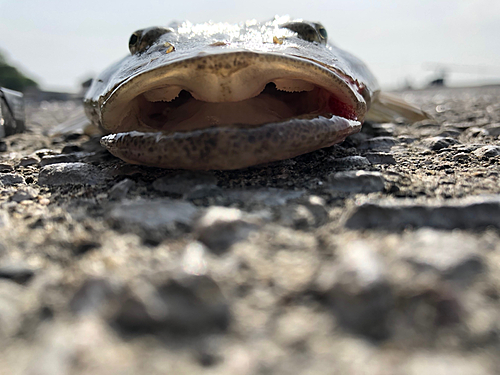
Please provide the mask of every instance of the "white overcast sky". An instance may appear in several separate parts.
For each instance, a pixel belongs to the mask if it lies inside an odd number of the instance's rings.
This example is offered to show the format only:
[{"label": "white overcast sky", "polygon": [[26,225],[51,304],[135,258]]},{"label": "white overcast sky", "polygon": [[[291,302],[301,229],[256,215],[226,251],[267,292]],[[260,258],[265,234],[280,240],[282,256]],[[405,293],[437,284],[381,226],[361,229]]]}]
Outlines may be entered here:
[{"label": "white overcast sky", "polygon": [[305,1],[265,0],[228,1],[188,0],[163,1],[155,0],[126,0],[116,1],[94,0],[75,1],[71,0],[0,0],[0,50],[6,54],[11,62],[19,65],[25,73],[39,81],[44,89],[75,91],[82,80],[97,74],[109,65],[129,52],[127,45],[130,34],[137,29],[155,25],[166,25],[174,20],[189,20],[195,23],[211,20],[216,21],[238,22],[249,19],[266,20],[277,14],[288,14],[293,17],[322,22],[328,30],[330,41],[355,54],[367,63],[385,88],[395,88],[407,80],[421,86],[436,74],[429,68],[429,63],[447,64],[451,69],[449,77],[454,85],[469,85],[493,82],[500,83],[500,0],[309,0]]}]

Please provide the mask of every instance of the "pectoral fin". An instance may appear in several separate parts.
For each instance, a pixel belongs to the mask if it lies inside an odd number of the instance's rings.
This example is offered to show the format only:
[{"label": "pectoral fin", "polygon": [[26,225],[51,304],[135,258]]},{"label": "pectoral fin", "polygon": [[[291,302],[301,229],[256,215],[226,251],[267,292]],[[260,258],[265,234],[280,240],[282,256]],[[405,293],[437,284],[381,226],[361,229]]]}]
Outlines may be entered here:
[{"label": "pectoral fin", "polygon": [[63,122],[54,127],[49,133],[51,136],[65,134],[74,133],[78,133],[85,134],[90,136],[101,133],[99,129],[89,121],[84,112],[83,108],[77,110]]},{"label": "pectoral fin", "polygon": [[416,106],[405,101],[401,98],[393,94],[380,92],[372,103],[370,108],[364,120],[376,122],[391,122],[398,119],[402,119],[407,122],[412,123],[431,118],[429,115]]}]

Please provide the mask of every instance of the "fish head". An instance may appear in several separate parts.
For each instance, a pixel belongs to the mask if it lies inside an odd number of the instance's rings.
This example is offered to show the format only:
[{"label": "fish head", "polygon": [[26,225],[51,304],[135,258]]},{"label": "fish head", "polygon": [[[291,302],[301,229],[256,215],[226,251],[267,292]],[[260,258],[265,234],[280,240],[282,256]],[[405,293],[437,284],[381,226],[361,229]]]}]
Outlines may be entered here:
[{"label": "fish head", "polygon": [[[171,24],[167,27],[152,27],[134,32],[129,39],[130,55],[111,67],[95,80],[85,98],[88,116],[106,132],[113,134],[103,139],[103,143],[113,153],[130,162],[160,166],[194,169],[232,169],[287,158],[340,142],[348,135],[359,130],[373,95],[378,89],[375,79],[360,60],[328,42],[328,33],[320,23],[278,17],[268,22],[248,21],[242,24],[208,23],[194,25],[188,22]],[[190,152],[178,152],[179,145],[192,147]],[[258,146],[248,147],[252,139],[259,139]],[[206,152],[196,152],[204,148]]]}]

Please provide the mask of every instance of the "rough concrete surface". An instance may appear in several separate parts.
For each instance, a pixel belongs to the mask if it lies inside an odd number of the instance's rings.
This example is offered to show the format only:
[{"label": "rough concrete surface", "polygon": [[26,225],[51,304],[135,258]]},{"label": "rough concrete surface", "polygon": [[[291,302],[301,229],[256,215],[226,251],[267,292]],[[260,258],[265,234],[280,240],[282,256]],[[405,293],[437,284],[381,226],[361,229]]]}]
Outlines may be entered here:
[{"label": "rough concrete surface", "polygon": [[45,103],[28,105],[28,132],[3,139],[0,155],[0,374],[86,374],[448,374],[475,375],[500,373],[500,86],[464,89],[439,89],[401,93],[409,100],[421,105],[435,119],[414,124],[365,124],[362,131],[342,144],[288,160],[238,171],[194,173],[129,165],[111,156],[99,146],[98,139],[79,134],[49,137],[47,131],[73,113],[76,103]]}]

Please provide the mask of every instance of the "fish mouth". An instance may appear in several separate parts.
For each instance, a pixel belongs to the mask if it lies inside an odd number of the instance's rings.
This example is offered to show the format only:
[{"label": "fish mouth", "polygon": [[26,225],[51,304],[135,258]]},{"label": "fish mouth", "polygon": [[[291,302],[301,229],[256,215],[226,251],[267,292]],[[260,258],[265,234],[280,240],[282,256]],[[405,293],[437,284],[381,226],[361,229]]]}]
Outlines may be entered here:
[{"label": "fish mouth", "polygon": [[366,111],[366,104],[352,80],[339,71],[305,59],[281,55],[246,52],[235,52],[194,58],[173,63],[133,76],[121,84],[103,101],[101,115],[102,128],[112,135],[104,136],[101,142],[113,154],[129,162],[167,168],[200,169],[235,169],[292,157],[343,141],[348,135],[359,131]]}]

